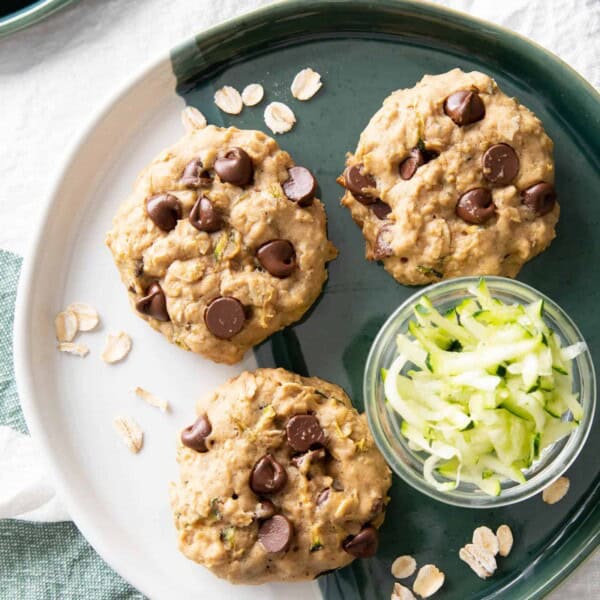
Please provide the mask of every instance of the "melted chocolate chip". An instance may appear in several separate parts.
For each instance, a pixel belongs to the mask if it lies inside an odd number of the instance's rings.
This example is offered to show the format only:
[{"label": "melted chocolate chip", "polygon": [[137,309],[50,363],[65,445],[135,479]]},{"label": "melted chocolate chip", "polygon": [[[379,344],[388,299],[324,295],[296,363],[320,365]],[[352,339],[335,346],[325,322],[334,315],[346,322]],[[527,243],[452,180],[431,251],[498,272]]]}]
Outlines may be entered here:
[{"label": "melted chocolate chip", "polygon": [[447,97],[444,103],[444,111],[458,126],[464,126],[478,121],[484,118],[485,114],[485,106],[481,98],[478,93],[470,90],[462,90],[454,93]]},{"label": "melted chocolate chip", "polygon": [[379,538],[377,530],[371,526],[365,526],[357,535],[347,538],[343,543],[343,549],[348,553],[358,558],[365,558],[373,556],[377,551]]},{"label": "melted chocolate chip", "polygon": [[207,186],[211,184],[211,179],[209,173],[203,168],[203,164],[200,158],[194,158],[185,167],[180,180],[183,185],[192,188],[198,188],[203,186]]},{"label": "melted chocolate chip", "polygon": [[457,215],[467,223],[476,224],[481,224],[494,216],[496,208],[493,202],[492,195],[490,191],[484,188],[476,188],[465,192],[459,199],[455,211]]},{"label": "melted chocolate chip", "polygon": [[217,158],[214,165],[214,170],[223,182],[234,184],[232,185],[243,186],[248,184],[253,180],[254,169],[252,161],[249,155],[241,148],[235,147],[228,150],[223,157]]},{"label": "melted chocolate chip", "polygon": [[315,446],[323,445],[325,441],[325,435],[318,420],[314,415],[305,414],[303,415],[296,415],[289,419],[286,428],[286,433],[288,444],[295,450],[299,452],[304,452]]},{"label": "melted chocolate chip", "polygon": [[160,321],[169,321],[170,317],[167,310],[166,299],[163,290],[158,282],[153,282],[145,292],[146,295],[137,301],[135,305],[137,311]]},{"label": "melted chocolate chip", "polygon": [[303,207],[311,205],[315,196],[317,188],[317,182],[314,176],[307,168],[299,166],[295,166],[288,169],[289,178],[282,185],[283,190],[287,198],[292,201]]},{"label": "melted chocolate chip", "polygon": [[252,470],[250,477],[250,488],[257,494],[271,494],[276,493],[284,487],[287,481],[287,474],[283,466],[270,454],[266,454],[256,462]]},{"label": "melted chocolate chip", "polygon": [[150,219],[162,230],[168,232],[175,228],[178,220],[182,218],[182,209],[178,198],[171,194],[167,193],[155,195],[146,199],[146,211]]},{"label": "melted chocolate chip", "polygon": [[260,527],[258,533],[258,539],[267,552],[272,553],[287,551],[291,542],[293,534],[293,527],[289,520],[284,515],[274,515],[273,517],[263,522]]},{"label": "melted chocolate chip", "polygon": [[366,189],[369,188],[376,188],[376,182],[372,175],[363,173],[363,164],[357,164],[346,168],[343,175],[345,183],[345,187],[352,193],[359,202],[366,205],[374,203],[377,198],[374,194]]},{"label": "melted chocolate chip", "polygon": [[279,240],[272,240],[259,247],[256,254],[257,258],[262,266],[272,275],[279,278],[285,278],[290,276],[297,266],[294,246],[287,240],[277,239]]},{"label": "melted chocolate chip", "polygon": [[380,199],[377,199],[375,203],[371,204],[370,207],[373,211],[377,218],[381,220],[385,220],[391,211],[391,207]]},{"label": "melted chocolate chip", "polygon": [[227,296],[223,297],[218,297],[211,301],[205,310],[204,318],[206,326],[215,337],[222,339],[230,339],[243,329],[245,322],[245,314],[243,305],[236,298]]},{"label": "melted chocolate chip", "polygon": [[206,439],[212,431],[211,423],[206,415],[201,415],[194,423],[183,430],[181,434],[181,440],[184,445],[198,452],[203,453],[208,451],[206,444]]},{"label": "melted chocolate chip", "polygon": [[207,232],[209,233],[217,231],[221,228],[222,224],[218,213],[211,201],[202,195],[195,203],[189,215],[189,221],[192,226],[201,231]]},{"label": "melted chocolate chip", "polygon": [[258,520],[264,520],[269,519],[276,514],[276,509],[275,505],[269,499],[264,499],[259,502],[256,510],[255,515]]},{"label": "melted chocolate chip", "polygon": [[414,175],[419,167],[429,162],[438,156],[436,152],[427,150],[423,147],[417,146],[411,150],[410,155],[400,163],[399,170],[402,179],[407,180],[411,179]]},{"label": "melted chocolate chip", "polygon": [[510,145],[503,143],[491,145],[482,156],[483,174],[486,179],[491,182],[500,185],[508,185],[516,176],[519,170],[519,159],[513,148]]},{"label": "melted chocolate chip", "polygon": [[330,488],[326,488],[321,491],[317,497],[316,501],[316,505],[319,506],[325,503],[329,498],[331,492]]},{"label": "melted chocolate chip", "polygon": [[391,256],[393,253],[391,243],[393,235],[392,229],[385,224],[379,231],[376,238],[374,250],[374,259],[379,260]]},{"label": "melted chocolate chip", "polygon": [[536,216],[542,216],[552,211],[556,203],[556,193],[554,188],[551,184],[544,182],[540,182],[526,189],[521,192],[522,203],[534,212]]}]

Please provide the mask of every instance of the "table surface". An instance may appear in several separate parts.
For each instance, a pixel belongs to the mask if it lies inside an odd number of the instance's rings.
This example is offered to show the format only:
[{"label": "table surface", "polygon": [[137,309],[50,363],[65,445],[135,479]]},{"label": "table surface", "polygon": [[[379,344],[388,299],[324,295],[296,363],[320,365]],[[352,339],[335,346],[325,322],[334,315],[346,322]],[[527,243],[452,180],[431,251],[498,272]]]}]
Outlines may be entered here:
[{"label": "table surface", "polygon": [[[115,91],[124,86],[147,65],[165,54],[174,45],[207,27],[256,7],[268,4],[269,0],[162,0],[81,0],[38,25],[0,41],[0,97],[3,103],[0,124],[0,175],[3,190],[0,199],[0,248],[24,255],[41,205],[45,202],[69,147],[85,125]],[[552,50],[587,77],[596,87],[600,86],[600,2],[593,0],[506,0],[501,3],[470,0],[437,0],[441,3],[467,11],[517,30]],[[569,597],[586,600],[598,597],[600,586],[600,554],[596,553],[557,590],[548,597],[552,600]]]}]

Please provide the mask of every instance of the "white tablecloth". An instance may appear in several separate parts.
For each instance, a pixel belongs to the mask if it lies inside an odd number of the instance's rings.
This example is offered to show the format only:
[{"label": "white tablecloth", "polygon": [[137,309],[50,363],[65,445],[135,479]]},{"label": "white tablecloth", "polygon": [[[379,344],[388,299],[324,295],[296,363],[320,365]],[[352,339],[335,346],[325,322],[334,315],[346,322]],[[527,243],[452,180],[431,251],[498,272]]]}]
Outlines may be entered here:
[{"label": "white tablecloth", "polygon": [[[66,149],[87,121],[116,89],[123,87],[146,64],[165,54],[172,46],[204,28],[258,6],[269,4],[267,0],[80,0],[73,5],[40,24],[0,41],[0,182],[0,247],[24,255],[39,207],[45,201]],[[596,86],[600,87],[600,0],[437,0],[442,4],[466,11],[519,31],[558,54]],[[600,597],[600,555],[596,554],[550,597],[590,600]]]}]

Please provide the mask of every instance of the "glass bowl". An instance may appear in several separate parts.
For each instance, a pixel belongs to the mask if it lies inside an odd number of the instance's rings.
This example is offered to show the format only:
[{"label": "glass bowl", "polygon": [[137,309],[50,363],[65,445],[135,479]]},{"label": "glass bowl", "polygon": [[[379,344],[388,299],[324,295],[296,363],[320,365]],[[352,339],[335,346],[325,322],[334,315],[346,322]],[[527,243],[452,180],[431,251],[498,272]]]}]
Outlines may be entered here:
[{"label": "glass bowl", "polygon": [[[578,393],[584,414],[579,426],[568,436],[550,445],[525,473],[526,483],[517,483],[504,479],[500,496],[490,496],[472,484],[461,482],[455,489],[440,491],[424,480],[423,465],[426,454],[409,448],[407,440],[400,433],[401,418],[386,401],[381,376],[381,368],[388,368],[397,356],[396,337],[398,333],[408,333],[408,323],[413,317],[412,309],[419,298],[425,294],[437,309],[442,312],[454,306],[468,295],[467,288],[477,285],[480,277],[463,277],[442,282],[418,291],[405,301],[388,319],[381,328],[369,352],[364,375],[363,390],[368,421],[376,443],[390,466],[405,482],[427,495],[448,504],[465,507],[488,508],[516,503],[539,493],[562,474],[573,463],[584,444],[592,425],[596,399],[596,383],[594,369],[588,348],[573,360],[573,392]],[[484,278],[492,296],[506,303],[528,303],[544,299],[544,321],[556,332],[564,346],[583,341],[582,335],[572,320],[555,302],[528,285],[508,278],[490,276]]]}]

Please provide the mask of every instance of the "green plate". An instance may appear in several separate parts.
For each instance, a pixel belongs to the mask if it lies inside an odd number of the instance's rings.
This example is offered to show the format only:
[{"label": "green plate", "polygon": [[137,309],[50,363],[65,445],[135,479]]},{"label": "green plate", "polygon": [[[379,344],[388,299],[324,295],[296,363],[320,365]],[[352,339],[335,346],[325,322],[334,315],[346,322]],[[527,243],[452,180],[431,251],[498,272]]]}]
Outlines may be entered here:
[{"label": "green plate", "polygon": [[[481,70],[493,76],[504,90],[532,109],[542,120],[555,145],[557,187],[562,207],[557,239],[545,253],[524,267],[519,278],[552,297],[573,317],[586,336],[595,357],[600,356],[600,290],[595,277],[600,256],[600,204],[596,198],[600,187],[600,96],[564,63],[538,46],[506,30],[433,5],[405,1],[353,2],[327,0],[284,2],[231,21],[171,52],[180,96],[203,111],[211,123],[265,130],[262,113],[266,102],[237,116],[226,116],[213,105],[214,90],[228,83],[240,89],[251,81],[263,83],[267,101],[280,100],[292,106],[299,121],[291,133],[278,137],[281,146],[316,173],[329,217],[329,233],[341,256],[331,264],[324,294],[302,322],[272,337],[256,351],[261,366],[282,366],[303,374],[317,375],[342,385],[362,410],[361,383],[368,348],[385,318],[414,290],[397,284],[379,265],[365,262],[363,236],[339,203],[342,191],[334,181],[344,166],[345,152],[355,148],[360,132],[391,90],[414,85],[425,73],[441,73],[455,67]],[[323,594],[329,600],[389,598],[392,587],[390,564],[398,554],[413,554],[420,565],[433,562],[447,574],[442,596],[449,600],[489,598],[539,598],[553,588],[596,547],[600,536],[600,478],[597,465],[600,442],[593,434],[570,472],[571,490],[561,502],[549,507],[538,496],[515,506],[485,511],[447,506],[423,496],[395,477],[378,555],[321,579]],[[503,523],[511,525],[516,541],[510,557],[501,560],[495,577],[480,581],[458,557],[458,549],[468,541],[474,528],[485,524],[494,528]],[[310,102],[300,103],[292,98],[288,87],[297,70],[309,66],[323,75],[324,87]]]},{"label": "green plate", "polygon": [[[29,26],[52,14],[61,8],[75,0],[38,0],[30,3],[20,9],[5,15],[0,16],[0,37],[4,36]],[[8,2],[14,4],[17,8],[19,3],[14,0]]]}]

